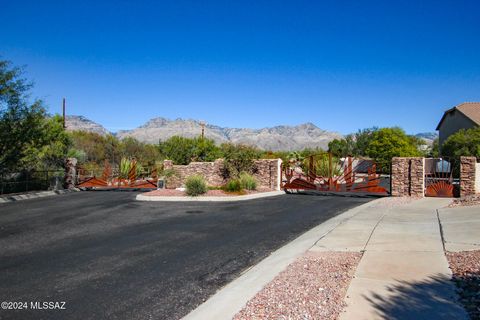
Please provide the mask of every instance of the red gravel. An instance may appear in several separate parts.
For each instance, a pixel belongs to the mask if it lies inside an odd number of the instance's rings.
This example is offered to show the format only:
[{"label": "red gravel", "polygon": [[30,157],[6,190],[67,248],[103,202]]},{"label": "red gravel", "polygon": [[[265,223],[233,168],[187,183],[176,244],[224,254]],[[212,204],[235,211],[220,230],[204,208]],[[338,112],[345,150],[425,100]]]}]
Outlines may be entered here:
[{"label": "red gravel", "polygon": [[304,256],[300,257],[259,292],[233,319],[237,320],[284,319],[298,320],[317,319],[336,319],[345,306],[344,299],[346,292],[361,257],[361,253],[341,252],[307,252]]},{"label": "red gravel", "polygon": [[450,252],[446,253],[453,275],[453,280],[457,287],[461,302],[465,309],[469,313],[471,320],[476,320],[480,319],[480,250],[474,250],[476,251]]},{"label": "red gravel", "polygon": [[[260,188],[257,190],[245,190],[241,192],[237,193],[228,193],[222,190],[210,190],[205,194],[199,197],[218,196],[234,196],[250,194],[254,194],[264,192],[269,192],[274,190],[264,188]],[[158,190],[154,190],[149,192],[143,193],[143,195],[148,196],[183,196],[187,196],[184,191],[173,189],[162,189]]]},{"label": "red gravel", "polygon": [[473,195],[457,199],[454,200],[448,207],[470,206],[479,205],[480,205],[480,194],[475,194],[477,195]]},{"label": "red gravel", "polygon": [[160,190],[156,190],[144,193],[141,195],[150,196],[184,196],[186,192],[173,189],[158,189]]}]

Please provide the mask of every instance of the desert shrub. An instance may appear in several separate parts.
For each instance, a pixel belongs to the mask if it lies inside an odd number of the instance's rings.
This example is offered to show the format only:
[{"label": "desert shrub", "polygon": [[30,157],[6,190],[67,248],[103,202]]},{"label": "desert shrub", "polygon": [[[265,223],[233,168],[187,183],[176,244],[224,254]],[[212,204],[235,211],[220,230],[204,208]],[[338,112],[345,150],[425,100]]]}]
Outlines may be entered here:
[{"label": "desert shrub", "polygon": [[242,190],[242,188],[241,183],[239,179],[232,179],[227,182],[228,183],[224,186],[224,190],[228,192],[238,192]]},{"label": "desert shrub", "polygon": [[259,158],[261,154],[260,150],[254,147],[245,145],[237,145],[229,143],[221,144],[221,150],[223,155],[224,161],[224,165],[222,171],[223,177],[227,179],[232,178],[238,178],[241,172],[254,173],[257,171],[254,160]]},{"label": "desert shrub", "polygon": [[197,175],[192,175],[194,176],[189,176],[186,180],[185,184],[186,188],[186,194],[190,196],[197,196],[205,193],[209,190],[208,189],[207,185],[203,176]]},{"label": "desert shrub", "polygon": [[255,178],[251,175],[247,173],[243,172],[242,172],[239,177],[240,185],[242,189],[251,190],[255,190],[257,186],[257,182]]},{"label": "desert shrub", "polygon": [[186,165],[193,161],[213,161],[221,156],[220,149],[217,145],[216,147],[214,140],[199,137],[197,138],[189,138],[178,136],[174,136],[164,141],[160,141],[158,148],[161,158],[172,160],[175,164]]}]

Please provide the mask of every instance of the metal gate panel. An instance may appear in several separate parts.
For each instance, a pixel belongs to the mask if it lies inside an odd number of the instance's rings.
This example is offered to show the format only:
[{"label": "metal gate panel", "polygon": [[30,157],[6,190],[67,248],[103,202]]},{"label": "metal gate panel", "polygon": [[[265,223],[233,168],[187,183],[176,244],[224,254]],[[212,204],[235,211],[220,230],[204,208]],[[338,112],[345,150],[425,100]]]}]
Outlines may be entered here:
[{"label": "metal gate panel", "polygon": [[330,153],[326,153],[311,156],[301,162],[297,161],[291,161],[284,166],[282,181],[282,186],[285,191],[300,190],[304,190],[334,193],[349,193],[382,196],[386,196],[390,194],[389,190],[390,184],[390,173],[377,173],[377,165],[373,160],[348,157],[337,159]]},{"label": "metal gate panel", "polygon": [[425,173],[424,177],[425,185],[425,196],[430,197],[457,197],[459,194],[459,164],[456,159],[443,157],[444,158],[425,158]]}]

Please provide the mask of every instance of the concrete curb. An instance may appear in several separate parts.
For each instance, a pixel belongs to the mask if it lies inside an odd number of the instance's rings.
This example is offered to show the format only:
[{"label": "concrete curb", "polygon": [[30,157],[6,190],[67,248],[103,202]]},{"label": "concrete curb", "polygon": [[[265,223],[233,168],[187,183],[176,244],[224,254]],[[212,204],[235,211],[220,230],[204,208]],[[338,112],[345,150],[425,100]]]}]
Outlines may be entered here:
[{"label": "concrete curb", "polygon": [[239,277],[228,284],[183,318],[185,320],[232,319],[245,305],[258,292],[298,257],[314,246],[318,241],[338,226],[362,211],[373,205],[380,199],[377,199],[370,202],[363,204],[338,215],[313,228],[271,254],[256,265],[248,269]]},{"label": "concrete curb", "polygon": [[283,191],[273,191],[269,192],[266,192],[255,194],[235,196],[213,197],[196,197],[162,196],[147,196],[140,194],[136,196],[136,200],[141,201],[153,201],[176,202],[229,202],[250,200],[263,198],[282,195],[286,193]]},{"label": "concrete curb", "polygon": [[16,194],[1,196],[0,199],[0,203],[5,203],[31,199],[45,197],[74,192],[80,191],[80,190],[76,188],[74,189],[61,190],[53,191],[37,191],[20,194]]}]

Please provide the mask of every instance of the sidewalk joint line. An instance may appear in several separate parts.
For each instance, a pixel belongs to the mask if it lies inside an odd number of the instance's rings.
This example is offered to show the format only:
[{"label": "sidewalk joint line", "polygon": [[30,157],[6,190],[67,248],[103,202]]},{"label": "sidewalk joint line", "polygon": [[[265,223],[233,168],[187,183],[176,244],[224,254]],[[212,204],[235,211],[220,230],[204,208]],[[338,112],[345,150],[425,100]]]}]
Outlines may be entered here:
[{"label": "sidewalk joint line", "polygon": [[439,226],[441,239],[442,240],[442,244],[444,253],[446,252],[445,241],[444,235],[443,228],[439,215],[439,209],[436,209],[436,213]]},{"label": "sidewalk joint line", "polygon": [[[352,216],[348,218],[346,218],[340,222],[335,226],[327,232],[320,236],[314,243],[307,251],[311,249],[317,245],[319,241],[326,237],[327,235],[340,226],[353,218],[358,215],[361,211],[360,209],[359,211]],[[365,207],[368,208],[370,208],[370,206]],[[342,213],[344,213],[348,211],[348,210],[344,212]],[[355,209],[357,208],[352,208]]]},{"label": "sidewalk joint line", "polygon": [[386,208],[386,211],[378,221],[375,225],[370,234],[364,247],[362,251],[365,252],[368,245],[370,241],[373,234],[380,223],[384,218],[390,210],[390,208]]}]

